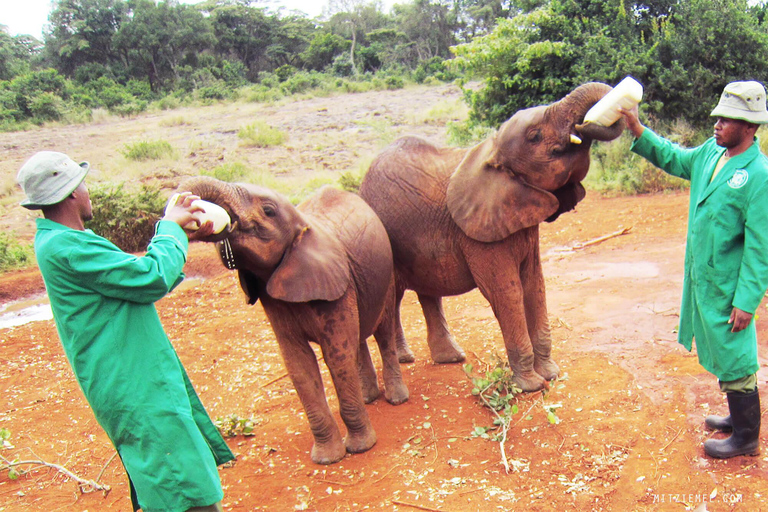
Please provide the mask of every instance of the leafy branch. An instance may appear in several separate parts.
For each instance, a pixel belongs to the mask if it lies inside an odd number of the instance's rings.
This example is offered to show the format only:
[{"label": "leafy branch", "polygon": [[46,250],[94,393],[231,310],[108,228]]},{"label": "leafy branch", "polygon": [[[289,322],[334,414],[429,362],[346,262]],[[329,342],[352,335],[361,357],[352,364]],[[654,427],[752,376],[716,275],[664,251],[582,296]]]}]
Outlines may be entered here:
[{"label": "leafy branch", "polygon": [[[546,412],[549,424],[556,424],[560,421],[556,414],[556,410],[561,407],[561,404],[544,405],[543,400],[536,400],[516,423],[512,424],[513,417],[519,413],[518,401],[517,396],[523,392],[513,381],[513,373],[507,362],[496,356],[495,366],[487,371],[482,375],[475,375],[473,365],[468,363],[462,367],[473,384],[472,395],[476,396],[483,405],[491,410],[494,416],[493,425],[489,427],[475,426],[471,435],[499,443],[502,464],[507,474],[511,470],[505,447],[509,431],[524,419],[530,419],[530,413],[537,405],[541,404]],[[493,435],[488,432],[495,431]]]}]

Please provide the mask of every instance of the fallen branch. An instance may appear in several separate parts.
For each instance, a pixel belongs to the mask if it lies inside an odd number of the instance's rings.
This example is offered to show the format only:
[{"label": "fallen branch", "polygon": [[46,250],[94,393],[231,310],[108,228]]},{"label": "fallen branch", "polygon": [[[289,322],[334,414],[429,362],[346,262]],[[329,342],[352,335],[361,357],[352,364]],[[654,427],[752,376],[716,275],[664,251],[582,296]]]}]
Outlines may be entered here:
[{"label": "fallen branch", "polygon": [[63,466],[36,459],[19,461],[11,461],[0,455],[3,463],[0,467],[0,471],[7,470],[17,466],[28,465],[48,467],[54,469],[68,477],[68,478],[77,482],[81,492],[85,494],[94,491],[103,491],[108,494],[111,489],[109,486],[100,484],[96,481],[82,478],[72,472]]},{"label": "fallen branch", "polygon": [[606,235],[590,240],[586,242],[579,242],[575,243],[572,247],[573,250],[583,249],[583,248],[601,243],[609,239],[627,234],[631,231],[632,227],[626,227],[628,228],[623,228],[613,233]]}]

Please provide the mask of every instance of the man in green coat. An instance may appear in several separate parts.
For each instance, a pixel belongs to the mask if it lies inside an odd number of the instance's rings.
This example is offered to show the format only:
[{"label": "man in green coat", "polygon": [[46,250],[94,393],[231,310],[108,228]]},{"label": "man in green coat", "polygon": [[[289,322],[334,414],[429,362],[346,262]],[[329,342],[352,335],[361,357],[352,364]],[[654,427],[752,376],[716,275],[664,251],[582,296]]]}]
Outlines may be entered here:
[{"label": "man in green coat", "polygon": [[726,439],[709,439],[704,444],[705,452],[711,457],[722,458],[759,454],[760,405],[756,373],[759,368],[755,322],[753,317],[768,287],[768,159],[760,150],[755,134],[760,124],[768,123],[765,89],[759,82],[747,81],[728,84],[711,116],[715,117],[714,136],[698,147],[687,149],[672,143],[640,124],[636,108],[623,112],[629,130],[636,138],[631,149],[665,171],[691,181],[682,305],[680,313],[679,341],[690,351],[695,338],[699,360],[703,367],[717,377],[722,391],[726,394],[730,415],[725,417],[710,416],[704,421],[709,428],[733,433]]},{"label": "man in green coat", "polygon": [[[20,204],[29,209],[42,211],[44,217],[36,220],[35,253],[44,279],[58,333],[75,376],[98,421],[114,444],[130,478],[133,507],[148,512],[220,511],[223,494],[217,466],[235,458],[201,404],[176,353],[164,331],[154,305],[182,281],[189,239],[182,227],[188,224],[197,208],[190,203],[198,197],[185,193],[157,224],[156,231],[144,256],[130,255],[83,226],[92,217],[91,202],[84,179],[89,167],[87,163],[78,164],[62,153],[43,151],[32,156],[21,168],[16,178],[28,198]],[[199,227],[199,236],[209,235],[213,228],[210,221]]]}]

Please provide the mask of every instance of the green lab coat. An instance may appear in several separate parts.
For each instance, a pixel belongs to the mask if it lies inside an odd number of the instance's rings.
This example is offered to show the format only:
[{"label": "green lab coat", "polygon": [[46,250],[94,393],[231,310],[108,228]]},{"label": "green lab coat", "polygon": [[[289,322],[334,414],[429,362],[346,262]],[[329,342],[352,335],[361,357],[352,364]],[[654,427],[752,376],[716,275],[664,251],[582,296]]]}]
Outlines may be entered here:
[{"label": "green lab coat", "polygon": [[140,257],[126,253],[90,230],[74,230],[47,219],[38,219],[35,246],[36,256],[46,287],[60,339],[75,375],[98,421],[112,441],[119,453],[144,512],[158,511],[171,512],[217,503],[223,496],[217,465],[235,458],[207,414],[162,326],[154,304],[181,282],[188,245],[187,236],[176,223],[160,220],[146,254]]},{"label": "green lab coat", "polygon": [[718,146],[713,137],[697,148],[684,149],[647,129],[632,145],[632,150],[670,174],[690,180],[690,197],[682,304],[680,314],[679,341],[690,351],[695,338],[699,360],[703,367],[723,381],[733,381],[756,373],[759,368],[755,321],[742,331],[732,334],[728,320],[734,307],[755,314],[768,286],[768,159],[760,151],[757,141],[745,152],[728,160],[712,182],[713,171],[725,148]]}]

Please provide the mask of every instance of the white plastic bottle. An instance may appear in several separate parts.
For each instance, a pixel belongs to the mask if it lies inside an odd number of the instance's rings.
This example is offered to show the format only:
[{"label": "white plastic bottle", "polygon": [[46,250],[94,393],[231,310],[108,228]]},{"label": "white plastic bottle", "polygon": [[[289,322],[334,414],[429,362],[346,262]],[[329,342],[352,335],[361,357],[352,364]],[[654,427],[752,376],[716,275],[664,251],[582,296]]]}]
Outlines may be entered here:
[{"label": "white plastic bottle", "polygon": [[584,122],[590,122],[605,126],[610,126],[620,118],[619,107],[628,110],[632,108],[642,100],[643,93],[643,89],[642,85],[630,76],[627,76],[590,109],[586,114],[584,118]]},{"label": "white plastic bottle", "polygon": [[[223,231],[231,223],[231,219],[225,209],[214,203],[198,199],[191,204],[204,208],[202,212],[199,211],[194,213],[193,216],[201,225],[208,220],[213,221],[213,232],[217,234]],[[169,201],[165,211],[166,211],[176,204],[179,194],[174,194]],[[193,222],[189,222],[184,228],[190,230],[196,230],[200,227]]]}]

